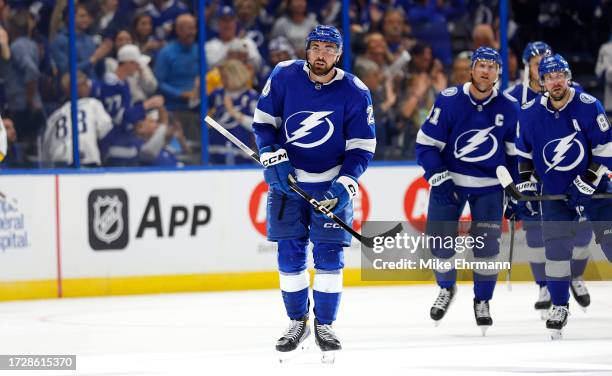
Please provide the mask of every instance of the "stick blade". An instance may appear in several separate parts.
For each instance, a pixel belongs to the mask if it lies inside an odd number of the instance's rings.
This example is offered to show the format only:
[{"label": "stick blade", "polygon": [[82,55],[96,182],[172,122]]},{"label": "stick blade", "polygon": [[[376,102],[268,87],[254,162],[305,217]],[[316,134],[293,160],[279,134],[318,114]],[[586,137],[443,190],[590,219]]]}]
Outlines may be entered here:
[{"label": "stick blade", "polygon": [[374,238],[382,237],[384,238],[389,237],[393,237],[397,234],[403,231],[403,227],[401,223],[398,223],[397,225],[381,234],[371,237],[362,237],[361,241],[365,246],[369,248],[373,248],[374,246]]},{"label": "stick blade", "polygon": [[517,200],[521,198],[521,193],[517,190],[515,185],[514,185],[512,177],[506,167],[502,165],[497,167],[496,172],[497,177],[505,192],[513,198]]}]

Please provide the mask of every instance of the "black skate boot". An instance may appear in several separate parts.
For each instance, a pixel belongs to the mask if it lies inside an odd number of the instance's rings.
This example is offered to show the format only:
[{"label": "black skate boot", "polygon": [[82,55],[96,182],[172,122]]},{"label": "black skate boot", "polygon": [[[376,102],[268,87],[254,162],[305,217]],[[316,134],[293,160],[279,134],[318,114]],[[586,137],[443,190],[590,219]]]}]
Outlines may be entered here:
[{"label": "black skate boot", "polygon": [[454,299],[456,292],[456,285],[453,285],[450,289],[441,288],[438,296],[435,301],[430,310],[430,316],[434,321],[435,325],[438,326],[441,319],[443,318]]},{"label": "black skate boot", "polygon": [[310,329],[308,321],[308,316],[305,316],[298,320],[291,320],[289,325],[281,338],[277,342],[276,349],[279,353],[279,357],[280,362],[286,361],[298,352],[297,349],[302,350],[306,348],[306,339],[310,334]]},{"label": "black skate boot", "polygon": [[335,357],[336,352],[342,349],[340,342],[338,338],[334,332],[330,324],[320,324],[315,317],[315,324],[314,328],[315,336],[315,342],[322,352],[322,357],[321,359],[323,363],[334,363]]},{"label": "black skate boot", "polygon": [[540,312],[540,316],[542,320],[546,320],[548,316],[548,311],[552,304],[550,294],[546,286],[540,286],[539,289],[539,293],[538,298],[534,306],[535,309]]},{"label": "black skate boot", "polygon": [[565,305],[553,305],[547,321],[546,322],[546,327],[551,330],[551,339],[554,340],[562,339],[562,331],[563,327],[567,324],[569,313],[569,304]]},{"label": "black skate boot", "polygon": [[477,325],[478,325],[482,332],[482,335],[485,336],[488,328],[492,325],[493,321],[490,314],[489,305],[489,300],[480,300],[474,299],[474,313]]},{"label": "black skate boot", "polygon": [[570,289],[572,294],[574,298],[584,311],[586,312],[586,307],[590,306],[590,295],[588,291],[585,283],[581,276],[580,278],[572,279],[570,285]]}]

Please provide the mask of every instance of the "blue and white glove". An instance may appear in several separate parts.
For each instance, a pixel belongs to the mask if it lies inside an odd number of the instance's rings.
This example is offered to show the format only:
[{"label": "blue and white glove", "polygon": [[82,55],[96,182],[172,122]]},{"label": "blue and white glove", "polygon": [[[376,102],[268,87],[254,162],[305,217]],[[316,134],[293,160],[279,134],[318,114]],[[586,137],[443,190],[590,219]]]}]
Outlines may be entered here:
[{"label": "blue and white glove", "polygon": [[586,206],[590,203],[592,196],[595,191],[596,186],[595,186],[588,182],[580,176],[577,176],[569,186],[566,192],[568,197],[567,201],[567,205],[571,210],[575,210],[577,214],[575,220],[580,222],[588,220],[585,211]]},{"label": "blue and white glove", "polygon": [[323,195],[323,199],[319,201],[322,209],[330,211],[335,215],[339,215],[344,209],[358,194],[359,190],[357,181],[353,177],[346,175],[342,175],[333,181],[330,187]]},{"label": "blue and white glove", "polygon": [[431,189],[430,194],[436,204],[441,205],[459,205],[459,196],[456,190],[456,187],[448,170],[444,171],[432,174],[428,179]]},{"label": "blue and white glove", "polygon": [[264,179],[271,189],[278,190],[285,194],[292,194],[293,192],[289,186],[288,177],[290,175],[295,176],[295,171],[289,160],[286,150],[277,145],[270,146],[264,147],[260,150],[260,161],[265,168],[264,173]]},{"label": "blue and white glove", "polygon": [[[508,219],[511,218],[507,215],[511,214],[512,209],[514,209],[514,214],[516,221],[530,217],[536,217],[539,213],[539,203],[536,201],[517,201],[511,198],[504,214]],[[538,193],[537,183],[530,181],[526,181],[516,185],[517,189],[522,195],[535,197]],[[515,208],[512,208],[513,204]]]}]

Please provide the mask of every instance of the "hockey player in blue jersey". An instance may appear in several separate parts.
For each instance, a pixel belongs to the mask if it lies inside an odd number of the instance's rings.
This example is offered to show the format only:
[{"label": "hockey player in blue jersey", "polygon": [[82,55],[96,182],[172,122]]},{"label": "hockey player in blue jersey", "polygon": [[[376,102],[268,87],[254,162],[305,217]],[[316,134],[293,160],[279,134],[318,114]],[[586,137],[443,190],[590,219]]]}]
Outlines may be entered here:
[{"label": "hockey player in blue jersey", "polygon": [[[546,286],[544,244],[542,237],[540,206],[538,202],[529,203],[529,210],[521,214],[527,244],[530,249],[529,260],[533,276],[539,287],[538,298],[534,305],[535,310],[539,311],[542,319],[546,319],[551,303],[550,294]],[[525,69],[522,83],[508,88],[505,93],[515,98],[523,105],[537,97],[544,90],[540,83],[538,70],[540,62],[545,55],[552,54],[552,48],[543,41],[536,41],[527,44],[522,55],[522,59]],[[582,277],[590,255],[588,247],[592,237],[592,233],[589,222],[585,222],[582,229],[575,236],[571,267],[572,275],[571,290],[574,297],[581,306],[586,308],[590,303],[590,295]],[[509,219],[514,215],[516,220],[515,204],[510,202],[504,215]],[[579,86],[572,83],[572,87],[582,92]],[[539,183],[535,187],[539,192]]]},{"label": "hockey player in blue jersey", "polygon": [[[600,102],[586,92],[579,93],[570,85],[571,73],[568,63],[558,54],[544,57],[539,66],[539,77],[546,92],[524,105],[519,117],[519,126],[516,142],[521,183],[517,187],[525,194],[534,195],[537,191],[531,177],[535,175],[541,180],[543,194],[568,194],[568,201],[543,201],[541,207],[546,262],[545,269],[547,284],[553,306],[545,326],[553,331],[552,338],[560,338],[562,328],[566,325],[569,312],[569,292],[571,276],[571,259],[574,237],[579,228],[575,224],[591,219],[596,241],[601,247],[608,259],[612,260],[612,199],[590,200],[594,192],[607,192],[610,188],[607,172],[612,166],[612,135],[609,122]],[[522,202],[518,212],[522,212],[527,204]]]},{"label": "hockey player in blue jersey", "polygon": [[288,175],[294,175],[301,186],[348,224],[352,221],[352,201],[359,191],[357,181],[366,169],[375,151],[375,126],[369,89],[358,78],[335,67],[342,52],[342,37],[336,28],[331,26],[317,26],[308,36],[306,42],[307,60],[292,60],[279,63],[274,69],[263,89],[254,115],[253,127],[262,162],[265,167],[264,177],[269,186],[267,213],[267,239],[278,243],[278,260],[281,292],[290,324],[275,346],[282,356],[303,346],[303,342],[309,335],[309,277],[306,260],[308,241],[312,242],[315,272],[313,288],[315,341],[323,352],[324,362],[342,347],[332,328],[339,305],[342,287],[343,248],[350,245],[350,235],[321,213],[315,212],[309,204],[292,192],[288,183]]},{"label": "hockey player in blue jersey", "polygon": [[[494,88],[502,69],[501,57],[495,49],[480,46],[472,55],[471,72],[471,82],[443,90],[437,98],[430,114],[418,133],[416,148],[417,162],[425,169],[425,177],[431,185],[427,219],[427,234],[435,236],[457,236],[457,222],[465,205],[469,203],[472,217],[471,234],[474,238],[483,237],[483,247],[474,247],[475,261],[489,261],[495,259],[499,253],[504,194],[495,174],[496,167],[501,164],[506,165],[509,157],[514,155],[514,139],[519,108],[516,100],[501,94]],[[482,329],[483,335],[492,324],[489,302],[492,298],[498,270],[474,270],[474,312],[477,325]],[[456,270],[435,270],[436,281],[441,289],[430,311],[431,318],[437,323],[443,318],[455,296],[456,288]],[[434,245],[432,252],[435,257],[442,259],[451,259],[455,254],[454,248],[439,248]]]}]

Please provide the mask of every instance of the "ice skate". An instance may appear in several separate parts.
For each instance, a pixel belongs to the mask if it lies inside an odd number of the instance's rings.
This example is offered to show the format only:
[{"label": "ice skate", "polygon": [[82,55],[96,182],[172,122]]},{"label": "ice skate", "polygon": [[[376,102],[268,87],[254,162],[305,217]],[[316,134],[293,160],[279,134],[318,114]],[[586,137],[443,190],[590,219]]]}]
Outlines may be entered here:
[{"label": "ice skate", "polygon": [[308,317],[306,316],[298,320],[291,320],[289,325],[281,338],[277,341],[276,348],[279,356],[279,360],[281,363],[293,358],[303,350],[307,349],[307,344],[306,340],[310,334],[310,328],[308,324]]},{"label": "ice skate", "polygon": [[573,296],[576,301],[580,306],[582,310],[586,312],[586,308],[590,305],[590,295],[587,288],[585,283],[582,277],[572,279],[570,285],[570,289]]},{"label": "ice skate", "polygon": [[540,318],[545,321],[548,317],[548,312],[552,304],[550,294],[548,290],[547,286],[541,286],[539,289],[539,293],[538,298],[535,304],[534,303],[534,307],[540,314]]},{"label": "ice skate", "polygon": [[490,314],[489,305],[489,300],[480,300],[474,299],[474,313],[477,325],[481,330],[483,336],[485,336],[487,329],[491,326],[493,322]]},{"label": "ice skate", "polygon": [[334,363],[335,359],[335,353],[342,349],[340,342],[338,338],[334,332],[330,324],[320,324],[316,318],[315,323],[314,329],[315,335],[315,342],[322,352],[321,360],[323,363],[330,364]]},{"label": "ice skate", "polygon": [[567,324],[567,320],[569,315],[569,305],[554,305],[546,322],[546,327],[551,330],[551,340],[558,340],[563,338],[563,332],[562,334],[563,327]]},{"label": "ice skate", "polygon": [[456,294],[456,285],[453,285],[450,289],[441,288],[438,296],[435,301],[430,310],[430,316],[434,321],[435,326],[439,325],[440,321],[445,315],[448,309],[453,301]]}]

